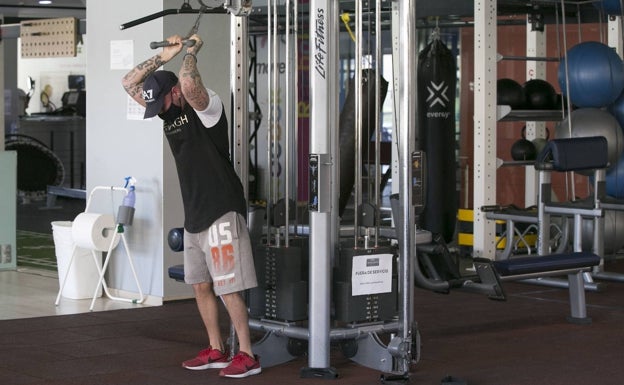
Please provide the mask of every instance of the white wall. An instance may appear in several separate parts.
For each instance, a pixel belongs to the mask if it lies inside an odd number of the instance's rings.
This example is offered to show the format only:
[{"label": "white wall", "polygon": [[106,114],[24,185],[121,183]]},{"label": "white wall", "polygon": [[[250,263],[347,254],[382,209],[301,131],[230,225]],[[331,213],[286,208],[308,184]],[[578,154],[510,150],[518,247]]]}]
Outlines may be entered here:
[{"label": "white wall", "polygon": [[[134,39],[134,57],[147,57],[149,48],[145,42],[151,37],[159,38],[162,34],[162,19],[134,28],[132,35],[127,31],[120,31],[119,26],[133,18],[160,11],[162,7],[161,2],[146,0],[124,1],[113,0],[107,1],[87,1],[87,31],[90,47],[98,47],[87,52],[86,164],[87,192],[98,186],[122,186],[125,176],[132,176],[137,179],[136,211],[133,226],[127,228],[125,234],[143,291],[155,297],[163,297],[163,256],[162,207],[163,203],[162,166],[162,131],[157,121],[126,120],[127,102],[128,98],[121,85],[121,78],[128,70],[111,69],[110,41]],[[110,287],[136,293],[136,288],[123,247],[118,247],[114,252],[109,269],[108,283]],[[92,212],[109,213],[115,214],[122,197],[117,195],[112,203],[109,192],[94,196],[91,202]]]},{"label": "white wall", "polygon": [[[182,263],[182,254],[171,252],[166,243],[166,236],[170,228],[183,226],[183,217],[181,199],[174,164],[162,131],[160,119],[142,120],[130,120],[128,98],[121,85],[121,79],[128,69],[111,69],[111,42],[132,41],[132,66],[156,54],[149,47],[150,41],[159,41],[172,33],[186,35],[198,15],[171,15],[120,31],[120,25],[166,9],[180,7],[180,1],[134,0],[130,2],[119,0],[100,1],[88,0],[87,5],[87,32],[91,49],[87,53],[87,191],[98,185],[121,185],[124,177],[131,175],[138,180],[135,223],[125,232],[143,291],[155,297],[170,299],[192,296],[191,289],[186,285],[169,279],[166,272],[169,266]],[[205,84],[220,94],[229,112],[229,15],[204,15],[198,32],[206,42],[197,59]],[[117,248],[109,268],[109,286],[126,291],[137,291],[123,248]],[[110,197],[106,196],[93,204],[94,210],[111,211]],[[177,58],[166,66],[177,73],[181,58]],[[112,204],[115,212],[121,197]]]}]

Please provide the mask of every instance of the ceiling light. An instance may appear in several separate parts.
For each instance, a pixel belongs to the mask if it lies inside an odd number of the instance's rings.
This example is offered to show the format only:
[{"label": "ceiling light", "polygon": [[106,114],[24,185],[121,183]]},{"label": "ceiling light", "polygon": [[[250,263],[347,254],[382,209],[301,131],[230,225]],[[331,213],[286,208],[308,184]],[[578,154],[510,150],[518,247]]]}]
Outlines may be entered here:
[{"label": "ceiling light", "polygon": [[39,4],[44,5],[48,5],[52,3],[52,0],[39,0]]}]

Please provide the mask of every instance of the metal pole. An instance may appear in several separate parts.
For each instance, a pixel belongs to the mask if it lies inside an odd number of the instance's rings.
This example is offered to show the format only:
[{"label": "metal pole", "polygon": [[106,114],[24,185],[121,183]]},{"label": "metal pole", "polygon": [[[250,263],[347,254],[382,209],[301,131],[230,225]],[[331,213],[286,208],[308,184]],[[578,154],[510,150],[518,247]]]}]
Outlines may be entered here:
[{"label": "metal pole", "polygon": [[278,146],[279,146],[278,119],[279,70],[278,51],[278,25],[279,21],[278,6],[278,0],[274,0],[273,5],[272,44],[272,48],[270,52],[272,67],[271,72],[272,76],[271,87],[269,91],[272,103],[271,108],[271,141],[268,147],[272,149],[272,166],[271,170],[273,189],[272,203],[276,204],[279,198],[279,178],[278,173],[279,169]]},{"label": "metal pole", "polygon": [[539,255],[545,255],[550,254],[550,214],[546,212],[545,208],[546,204],[550,202],[551,176],[551,172],[546,170],[539,170],[538,175],[539,182],[538,183],[538,228],[537,253]]},{"label": "metal pole", "polygon": [[[300,98],[299,89],[299,34],[298,1],[293,1],[293,30],[292,32],[294,37],[293,58],[293,85],[292,85],[294,97],[294,114],[293,118],[294,126],[294,140],[293,144],[296,150],[296,154],[299,154],[298,148],[299,144],[299,102]],[[295,156],[294,163],[294,185],[295,207],[297,207],[299,200],[298,187],[297,189],[299,178],[299,156]],[[300,223],[299,216],[299,210],[295,210],[295,220],[298,225]]]},{"label": "metal pole", "polygon": [[362,179],[362,129],[363,131],[362,122],[363,117],[362,104],[362,54],[363,50],[362,41],[362,1],[355,1],[355,33],[356,37],[355,44],[355,85],[354,89],[355,93],[355,147],[354,151],[355,157],[355,169],[354,190],[355,194],[354,205],[354,248],[358,248],[359,228],[359,207],[362,201],[361,183]]},{"label": "metal pole", "polygon": [[237,16],[232,14],[230,26],[230,84],[233,102],[232,110],[233,148],[231,149],[232,159],[236,170],[243,185],[245,197],[248,201],[249,195],[249,151],[248,147],[249,139],[249,112],[248,97],[249,93],[248,64],[248,49],[249,45],[248,28],[248,21],[246,16]]},{"label": "metal pole", "polygon": [[[409,372],[409,368],[412,340],[412,329],[414,317],[414,267],[411,260],[415,254],[415,242],[413,241],[415,228],[415,212],[412,203],[412,176],[411,159],[415,146],[414,133],[416,125],[417,94],[416,79],[417,56],[415,44],[407,44],[405,48],[400,51],[399,57],[401,73],[399,79],[398,92],[399,104],[399,122],[398,133],[400,142],[399,147],[400,170],[399,178],[403,225],[401,229],[400,260],[399,272],[401,300],[401,306],[399,316],[399,332],[400,344],[390,344],[399,347],[398,351],[392,352],[397,358],[397,371],[405,373]],[[416,42],[415,13],[415,0],[399,0],[400,40],[404,42]]]},{"label": "metal pole", "polygon": [[334,246],[331,242],[333,200],[329,192],[334,181],[332,168],[334,144],[331,139],[331,131],[338,128],[337,114],[333,113],[337,108],[337,80],[338,58],[336,54],[338,43],[338,24],[337,1],[323,0],[310,0],[310,23],[309,27],[310,49],[310,180],[310,233],[309,248],[310,254],[309,289],[309,319],[310,343],[308,347],[308,360],[309,368],[302,369],[301,375],[308,377],[335,377],[335,371],[329,367],[330,345],[330,303],[331,281],[331,263]]},{"label": "metal pole", "polygon": [[380,81],[382,77],[382,68],[381,29],[381,0],[376,0],[375,31],[375,74],[376,78],[375,83],[375,130],[376,134],[375,145],[375,186],[374,190],[376,217],[375,225],[376,229],[375,234],[375,247],[378,247],[379,236],[380,216],[381,194],[380,188],[381,178],[380,153],[381,129],[379,112],[381,109],[381,98]]},{"label": "metal pole", "polygon": [[287,65],[288,70],[286,74],[285,83],[285,143],[285,193],[284,198],[286,203],[285,220],[286,225],[285,238],[285,246],[289,247],[290,202],[291,188],[290,174],[291,150],[292,144],[290,140],[290,134],[295,128],[292,122],[292,117],[291,110],[292,106],[291,99],[293,94],[291,89],[293,72],[294,74],[291,47],[291,0],[285,0],[285,34],[285,46]]},{"label": "metal pole", "polygon": [[272,25],[272,8],[269,2],[267,9],[267,79],[267,107],[268,112],[267,127],[267,150],[266,154],[267,158],[267,180],[265,183],[267,189],[266,194],[267,203],[266,210],[267,238],[268,245],[273,244],[272,235],[272,211],[274,202],[273,199],[273,185],[272,181],[273,175],[272,140],[271,130],[273,97],[272,92],[273,87],[272,82],[273,67],[272,62],[272,54],[271,56],[273,42]]}]

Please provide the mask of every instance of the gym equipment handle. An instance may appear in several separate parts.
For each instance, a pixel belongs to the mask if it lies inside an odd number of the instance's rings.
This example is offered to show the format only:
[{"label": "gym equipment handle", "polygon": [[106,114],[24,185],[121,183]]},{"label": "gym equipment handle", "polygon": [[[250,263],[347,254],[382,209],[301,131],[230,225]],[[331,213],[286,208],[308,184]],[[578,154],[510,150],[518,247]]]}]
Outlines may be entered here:
[{"label": "gym equipment handle", "polygon": [[[155,42],[151,42],[150,44],[150,48],[153,49],[170,46],[175,45],[175,43],[169,43],[171,42],[164,40],[166,41]],[[191,39],[184,39],[183,41],[182,39],[182,44],[188,47],[191,47],[195,45],[196,41],[197,40]]]}]

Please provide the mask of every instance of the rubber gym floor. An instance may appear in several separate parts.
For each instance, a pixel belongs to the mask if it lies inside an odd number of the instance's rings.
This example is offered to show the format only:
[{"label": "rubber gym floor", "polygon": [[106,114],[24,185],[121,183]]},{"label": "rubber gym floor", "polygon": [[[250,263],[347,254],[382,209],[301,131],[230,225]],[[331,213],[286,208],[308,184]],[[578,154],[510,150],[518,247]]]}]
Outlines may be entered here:
[{"label": "rubber gym floor", "polygon": [[[421,357],[409,375],[409,384],[441,384],[444,377],[451,376],[468,384],[493,385],[624,384],[624,284],[610,283],[604,292],[587,292],[588,312],[593,322],[588,325],[569,324],[565,319],[569,312],[567,290],[509,282],[505,287],[509,295],[507,302],[492,301],[479,295],[454,292],[448,295],[415,289],[415,316],[421,335]],[[90,385],[161,384],[200,384],[234,382],[245,384],[317,384],[325,382],[340,384],[381,384],[380,372],[356,364],[344,357],[338,348],[332,348],[330,364],[340,375],[336,380],[300,379],[300,370],[309,364],[305,355],[283,365],[264,368],[262,374],[244,379],[223,379],[214,371],[191,371],[181,368],[180,363],[195,354],[205,344],[205,336],[194,301],[169,302],[162,306],[71,315],[0,321],[0,384]],[[607,263],[607,270],[624,272],[624,260]],[[222,316],[223,333],[229,330],[227,318]]]},{"label": "rubber gym floor", "polygon": [[[513,282],[503,284],[509,299],[504,302],[490,300],[481,295],[456,292],[441,294],[415,288],[414,312],[421,336],[420,361],[413,366],[409,379],[410,384],[440,384],[448,376],[470,385],[558,385],[585,384],[624,385],[624,283],[609,282],[603,292],[587,292],[587,314],[593,319],[590,325],[577,325],[566,322],[569,311],[568,290]],[[158,307],[0,321],[0,385],[36,385],[187,385],[231,382],[256,385],[271,384],[381,384],[380,372],[357,364],[345,357],[337,346],[331,349],[330,364],[339,373],[336,380],[301,379],[299,371],[309,363],[305,355],[283,365],[263,368],[262,374],[243,379],[221,379],[214,370],[196,372],[183,369],[180,364],[205,346],[206,338],[194,300],[167,303]],[[62,211],[70,220],[84,208],[82,202],[77,207],[55,212],[21,206],[17,227],[33,231],[49,232],[50,220],[59,220]],[[624,259],[607,260],[605,270],[624,273]],[[221,323],[225,335],[229,330],[229,321],[222,310]],[[263,336],[254,331],[254,340]]]}]

